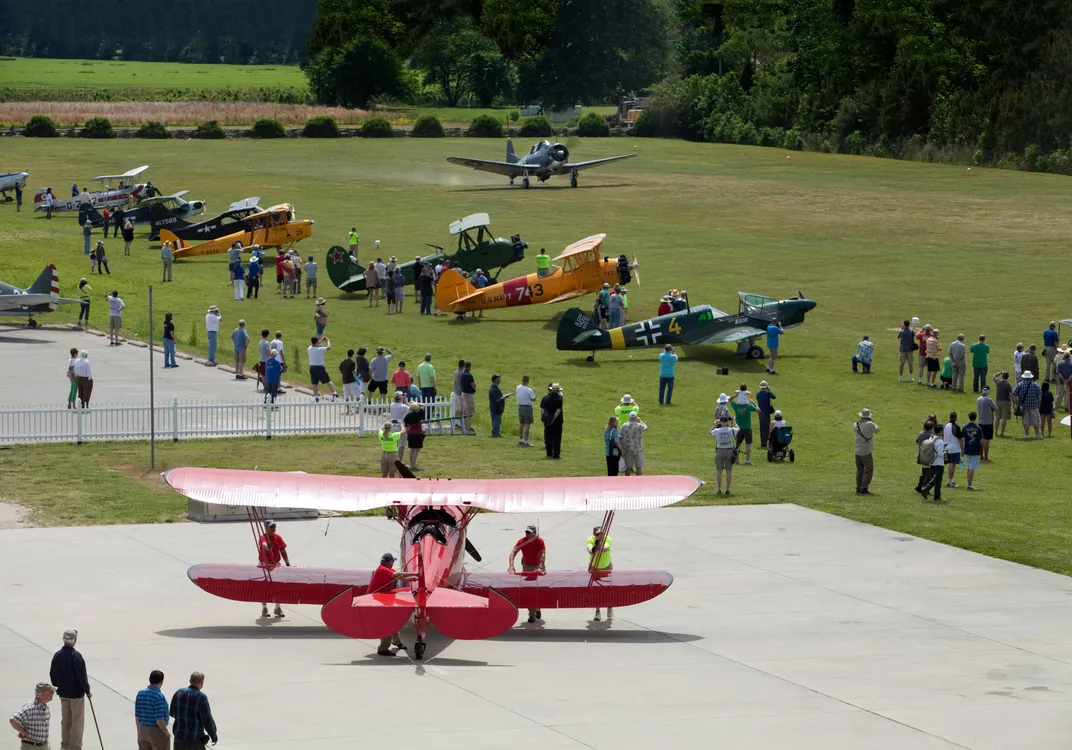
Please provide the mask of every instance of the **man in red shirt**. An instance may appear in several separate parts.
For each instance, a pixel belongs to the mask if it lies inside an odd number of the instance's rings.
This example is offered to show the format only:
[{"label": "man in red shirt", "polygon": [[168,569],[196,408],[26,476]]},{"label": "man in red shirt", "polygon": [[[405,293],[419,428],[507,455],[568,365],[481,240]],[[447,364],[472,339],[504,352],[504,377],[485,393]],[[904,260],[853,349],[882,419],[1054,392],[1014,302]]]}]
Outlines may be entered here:
[{"label": "man in red shirt", "polygon": [[286,260],[286,256],[283,250],[279,249],[275,260],[277,283],[277,294],[282,292],[282,287],[285,275],[284,266]]},{"label": "man in red shirt", "polygon": [[[915,337],[918,348],[919,371],[922,373],[926,372],[926,354],[927,342],[933,335],[931,325],[926,324],[916,333]],[[925,382],[925,378],[921,376],[920,381],[921,386]]]},{"label": "man in red shirt", "polygon": [[[396,558],[388,551],[381,558],[380,564],[373,573],[369,582],[366,594],[388,593],[397,588],[400,581],[408,581],[416,579],[417,574],[413,572],[395,571],[393,567]],[[381,639],[377,654],[383,656],[395,656],[397,652],[392,652],[389,646],[394,645],[400,650],[406,649],[400,638],[399,631],[389,637]]]},{"label": "man in red shirt", "polygon": [[[521,553],[523,572],[546,572],[546,546],[544,540],[539,536],[536,525],[528,525],[525,531],[525,536],[516,543],[509,557],[508,572],[515,573],[514,561],[517,554]],[[542,619],[542,610],[528,609],[528,623],[533,623]]]},{"label": "man in red shirt", "polygon": [[[276,524],[274,520],[265,520],[265,533],[261,535],[258,541],[259,563],[261,567],[270,570],[279,566],[281,558],[289,568],[290,564],[286,543],[280,535],[276,533]],[[284,614],[278,602],[276,600],[274,613],[276,617],[283,618]],[[262,618],[269,618],[266,600],[262,604]]]}]

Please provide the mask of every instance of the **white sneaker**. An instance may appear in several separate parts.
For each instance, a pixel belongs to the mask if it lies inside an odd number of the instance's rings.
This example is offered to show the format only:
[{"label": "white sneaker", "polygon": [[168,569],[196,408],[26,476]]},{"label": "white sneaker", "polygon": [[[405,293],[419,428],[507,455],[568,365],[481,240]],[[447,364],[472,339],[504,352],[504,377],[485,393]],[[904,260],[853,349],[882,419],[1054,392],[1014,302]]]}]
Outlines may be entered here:
[{"label": "white sneaker", "polygon": [[899,376],[898,381],[901,382],[903,381],[903,376]]},{"label": "white sneaker", "polygon": [[970,491],[974,491],[978,489],[972,485],[967,485],[966,489]]},{"label": "white sneaker", "polygon": [[597,622],[601,621],[601,614],[599,609],[596,610],[593,620]]},{"label": "white sneaker", "polygon": [[910,376],[910,382],[915,382],[915,380],[914,376]]}]

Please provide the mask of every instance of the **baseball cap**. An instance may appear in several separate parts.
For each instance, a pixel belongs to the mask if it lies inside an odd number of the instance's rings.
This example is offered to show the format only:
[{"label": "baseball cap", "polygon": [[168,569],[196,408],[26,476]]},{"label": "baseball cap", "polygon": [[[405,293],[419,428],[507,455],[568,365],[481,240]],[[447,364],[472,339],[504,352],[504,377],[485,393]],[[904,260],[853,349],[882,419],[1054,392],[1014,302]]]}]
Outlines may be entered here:
[{"label": "baseball cap", "polygon": [[275,527],[277,523],[273,520],[269,519],[264,522],[265,527]]},{"label": "baseball cap", "polygon": [[390,552],[386,552],[381,557],[381,563],[391,562],[395,562],[395,556]]},{"label": "baseball cap", "polygon": [[75,629],[69,629],[64,631],[63,636],[63,642],[73,642],[77,640],[78,636],[78,631]]},{"label": "baseball cap", "polygon": [[533,524],[531,524],[527,526],[525,530],[526,532],[537,533],[537,527]]}]

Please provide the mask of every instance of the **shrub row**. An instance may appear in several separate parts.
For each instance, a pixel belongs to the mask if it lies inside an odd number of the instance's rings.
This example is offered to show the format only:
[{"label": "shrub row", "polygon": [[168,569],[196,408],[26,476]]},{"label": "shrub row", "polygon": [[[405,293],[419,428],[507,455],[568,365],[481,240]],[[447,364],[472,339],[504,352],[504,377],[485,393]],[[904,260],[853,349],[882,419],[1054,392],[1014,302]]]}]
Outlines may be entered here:
[{"label": "shrub row", "polygon": [[[304,138],[338,138],[342,134],[337,123],[331,116],[316,116],[307,121],[301,132]],[[491,115],[480,115],[471,121],[468,131],[469,137],[502,138],[505,132],[503,122]],[[410,132],[411,137],[436,138],[444,137],[445,132],[441,122],[435,115],[427,114],[417,118]],[[250,130],[251,137],[262,139],[284,138],[288,136],[284,124],[276,119],[265,118],[255,121]],[[588,113],[578,121],[577,135],[589,137],[609,136],[610,125],[596,113]],[[56,124],[47,116],[35,114],[23,129],[23,135],[29,137],[55,137],[59,134]],[[108,118],[96,117],[87,121],[78,133],[82,138],[114,138],[117,134]],[[388,138],[393,136],[392,126],[387,119],[377,116],[365,120],[359,130],[361,136],[371,138]],[[525,119],[519,134],[524,137],[550,137],[554,135],[551,124],[544,115]],[[198,139],[224,139],[228,135],[216,120],[201,122],[189,136]],[[147,121],[135,131],[135,137],[150,139],[166,139],[172,137],[168,128],[158,121]],[[655,135],[645,130],[643,114],[637,123],[638,135]]]}]

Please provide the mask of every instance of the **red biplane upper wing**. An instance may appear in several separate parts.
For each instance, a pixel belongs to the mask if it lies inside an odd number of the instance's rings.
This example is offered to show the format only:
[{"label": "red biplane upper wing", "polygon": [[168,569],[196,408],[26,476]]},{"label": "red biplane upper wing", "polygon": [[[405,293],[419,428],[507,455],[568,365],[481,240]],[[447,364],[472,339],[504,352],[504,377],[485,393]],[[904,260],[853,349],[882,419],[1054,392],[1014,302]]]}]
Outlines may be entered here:
[{"label": "red biplane upper wing", "polygon": [[164,472],[163,477],[172,488],[192,499],[216,504],[320,509],[344,512],[367,510],[394,505],[415,506],[466,506],[507,513],[576,512],[649,509],[671,505],[688,497],[702,485],[702,481],[692,476],[664,475],[522,479],[397,479],[204,468],[180,468]]},{"label": "red biplane upper wing", "polygon": [[461,587],[464,592],[486,597],[489,590],[497,591],[519,609],[622,607],[647,601],[664,592],[673,583],[673,576],[667,572],[636,570],[617,570],[607,573],[590,573],[586,571],[550,571],[545,574],[470,571]]}]

